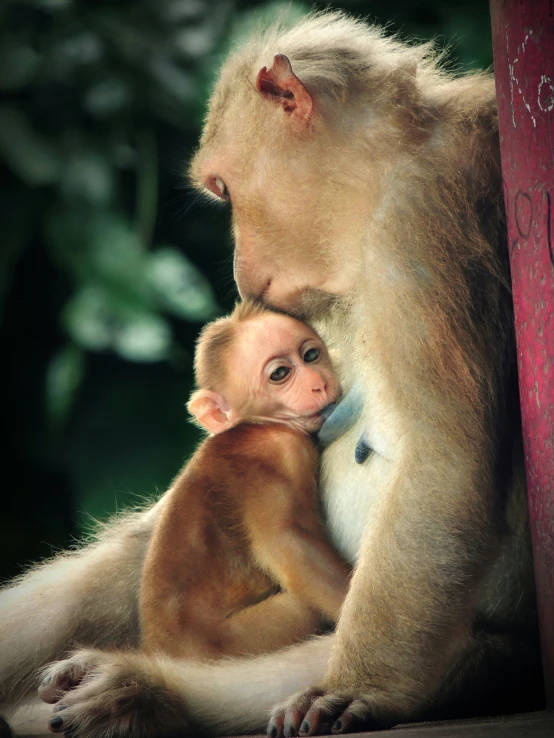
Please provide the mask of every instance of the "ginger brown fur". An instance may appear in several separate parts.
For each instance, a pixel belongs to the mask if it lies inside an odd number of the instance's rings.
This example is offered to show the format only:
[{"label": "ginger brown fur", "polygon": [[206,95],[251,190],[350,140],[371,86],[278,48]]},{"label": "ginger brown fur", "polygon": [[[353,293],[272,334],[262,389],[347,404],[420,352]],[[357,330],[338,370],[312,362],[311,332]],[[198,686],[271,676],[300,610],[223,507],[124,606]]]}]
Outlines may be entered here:
[{"label": "ginger brown fur", "polygon": [[176,657],[212,658],[264,653],[304,639],[336,620],[347,589],[348,569],[328,545],[319,514],[316,493],[318,454],[309,435],[283,425],[242,424],[205,440],[178,478],[156,527],[146,558],[141,586],[141,619],[143,647],[149,651],[157,650]]},{"label": "ginger brown fur", "polygon": [[[311,331],[289,317],[276,315],[256,305],[240,304],[230,316],[206,326],[198,342],[194,369],[200,389],[190,402],[191,410],[225,390],[236,372],[246,376],[240,413],[232,426],[205,439],[175,481],[153,531],[142,574],[140,604],[142,646],[148,651],[160,651],[175,657],[213,658],[263,653],[298,642],[336,621],[347,590],[349,570],[328,544],[318,510],[317,491],[318,454],[310,434],[285,422],[243,422],[253,408],[252,394],[257,392],[255,359],[265,350],[260,331],[269,335],[267,355],[278,353],[281,346],[271,335],[276,323],[284,324],[287,349],[291,340],[304,341],[308,336],[307,350],[316,346],[310,339]],[[244,360],[235,366],[233,349],[245,343],[245,323],[255,328],[253,350],[242,345]],[[333,396],[322,394],[317,375],[314,382],[302,386],[302,392],[317,392],[325,405],[335,398],[336,387],[328,387]],[[327,360],[323,353],[307,366],[320,373]],[[292,374],[275,384],[281,395],[285,382],[293,379]],[[288,363],[279,359],[273,363],[288,371]],[[207,397],[198,399],[203,390],[208,390]]]}]

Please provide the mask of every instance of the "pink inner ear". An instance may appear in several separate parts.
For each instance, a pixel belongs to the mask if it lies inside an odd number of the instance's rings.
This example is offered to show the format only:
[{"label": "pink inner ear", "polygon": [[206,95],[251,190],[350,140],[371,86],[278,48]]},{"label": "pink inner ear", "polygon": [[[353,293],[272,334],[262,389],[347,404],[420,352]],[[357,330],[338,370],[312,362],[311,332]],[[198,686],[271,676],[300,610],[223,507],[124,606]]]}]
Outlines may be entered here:
[{"label": "pink inner ear", "polygon": [[308,122],[311,116],[313,108],[313,99],[303,84],[293,72],[288,58],[281,54],[274,56],[273,64],[269,70],[265,66],[259,71],[256,84],[257,89],[264,97],[269,98],[281,105],[286,112],[301,121]]},{"label": "pink inner ear", "polygon": [[[264,96],[270,96],[278,98],[285,97],[287,91],[278,85],[275,80],[270,71],[269,72],[265,66],[258,72],[257,83],[257,90]],[[289,93],[288,97],[292,98],[293,94]]]}]

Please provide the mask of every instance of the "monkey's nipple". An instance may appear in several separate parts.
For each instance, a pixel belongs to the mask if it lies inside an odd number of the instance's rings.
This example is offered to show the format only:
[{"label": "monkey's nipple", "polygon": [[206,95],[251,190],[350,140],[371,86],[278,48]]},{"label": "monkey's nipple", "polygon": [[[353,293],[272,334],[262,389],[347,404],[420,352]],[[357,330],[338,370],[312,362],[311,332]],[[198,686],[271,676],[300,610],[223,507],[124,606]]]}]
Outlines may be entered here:
[{"label": "monkey's nipple", "polygon": [[335,409],[337,405],[336,401],[335,403],[331,403],[318,412],[318,415],[323,418],[324,422],[328,419]]}]

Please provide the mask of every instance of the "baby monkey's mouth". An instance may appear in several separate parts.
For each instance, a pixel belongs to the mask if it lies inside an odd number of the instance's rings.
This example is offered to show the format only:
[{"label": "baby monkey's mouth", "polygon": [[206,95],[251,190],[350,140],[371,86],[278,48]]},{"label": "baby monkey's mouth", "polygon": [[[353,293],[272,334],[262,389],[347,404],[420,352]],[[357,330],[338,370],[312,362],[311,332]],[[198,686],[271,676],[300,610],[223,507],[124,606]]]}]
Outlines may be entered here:
[{"label": "baby monkey's mouth", "polygon": [[335,402],[329,404],[319,411],[318,414],[325,422],[328,419],[335,409],[337,405],[337,404],[336,400]]},{"label": "baby monkey's mouth", "polygon": [[315,425],[317,425],[319,430],[325,423],[335,410],[341,398],[342,393],[340,389],[329,395],[329,399],[334,398],[333,401],[325,405],[315,413],[307,417],[307,421],[312,424],[312,432],[314,432]]}]

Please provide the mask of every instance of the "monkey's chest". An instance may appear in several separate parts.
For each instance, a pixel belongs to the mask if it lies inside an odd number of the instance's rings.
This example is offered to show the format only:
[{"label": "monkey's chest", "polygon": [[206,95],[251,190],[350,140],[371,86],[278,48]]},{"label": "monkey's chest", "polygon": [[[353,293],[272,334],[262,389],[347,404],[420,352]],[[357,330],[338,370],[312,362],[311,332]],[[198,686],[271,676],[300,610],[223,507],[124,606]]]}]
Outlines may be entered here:
[{"label": "monkey's chest", "polygon": [[[322,454],[319,489],[327,528],[336,548],[346,560],[353,564],[357,561],[362,541],[367,530],[376,521],[376,511],[388,488],[391,475],[394,469],[393,461],[399,449],[398,425],[394,420],[394,411],[374,397],[372,392],[366,390],[364,394],[364,408],[361,416],[347,432],[331,444]],[[364,439],[370,452],[364,456],[356,452],[360,447],[360,439]]]}]

